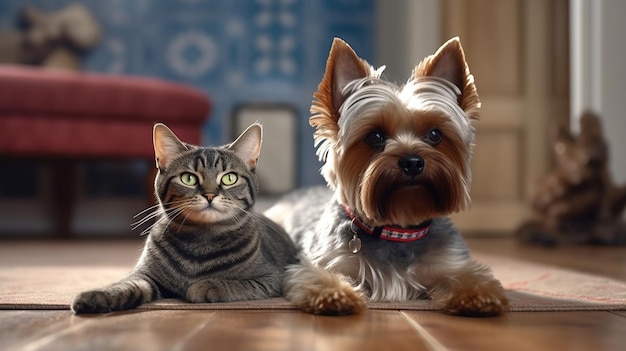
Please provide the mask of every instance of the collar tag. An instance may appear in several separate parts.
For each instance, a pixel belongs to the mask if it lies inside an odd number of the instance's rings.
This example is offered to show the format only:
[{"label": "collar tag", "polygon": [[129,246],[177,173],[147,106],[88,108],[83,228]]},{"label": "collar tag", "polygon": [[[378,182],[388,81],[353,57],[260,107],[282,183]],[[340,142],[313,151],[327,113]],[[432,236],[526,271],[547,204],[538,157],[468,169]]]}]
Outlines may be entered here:
[{"label": "collar tag", "polygon": [[352,253],[355,254],[359,252],[361,248],[361,241],[357,234],[355,233],[353,233],[353,237],[352,238],[349,242],[349,248]]}]

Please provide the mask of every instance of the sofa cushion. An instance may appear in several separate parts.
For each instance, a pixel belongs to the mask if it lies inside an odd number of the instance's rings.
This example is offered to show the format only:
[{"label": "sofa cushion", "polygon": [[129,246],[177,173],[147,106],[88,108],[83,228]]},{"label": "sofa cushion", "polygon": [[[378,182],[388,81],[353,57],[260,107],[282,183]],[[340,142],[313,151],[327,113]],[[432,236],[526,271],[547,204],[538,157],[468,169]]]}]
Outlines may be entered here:
[{"label": "sofa cushion", "polygon": [[108,75],[104,74],[47,70],[33,67],[0,65],[0,156],[7,157],[116,158],[153,158],[152,127],[155,122],[165,122],[181,139],[193,144],[201,144],[202,125],[209,117],[210,102],[207,96],[197,89],[180,84],[152,78]]},{"label": "sofa cushion", "polygon": [[[39,157],[55,157],[80,159],[103,158],[154,158],[154,153],[152,143],[152,124],[145,121],[118,121],[90,119],[77,120],[60,117],[54,119],[39,115],[33,115],[28,118],[24,118],[19,115],[1,115],[0,120],[0,156]],[[167,125],[174,131],[179,138],[193,144],[201,144],[201,123],[186,123],[172,122]]]},{"label": "sofa cushion", "polygon": [[23,117],[45,115],[51,117],[57,115],[66,118],[83,118],[137,120],[166,123],[172,120],[179,122],[186,121],[202,121],[207,118],[211,103],[202,91],[188,86],[153,78],[130,76],[123,76],[94,73],[48,70],[36,67],[12,65],[0,65],[0,113],[16,113]]}]

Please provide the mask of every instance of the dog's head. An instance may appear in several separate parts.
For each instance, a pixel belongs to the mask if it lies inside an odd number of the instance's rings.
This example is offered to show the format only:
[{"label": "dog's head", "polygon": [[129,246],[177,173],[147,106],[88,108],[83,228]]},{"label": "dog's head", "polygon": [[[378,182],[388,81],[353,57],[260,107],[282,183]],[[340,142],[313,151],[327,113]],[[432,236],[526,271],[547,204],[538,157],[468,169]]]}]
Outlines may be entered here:
[{"label": "dog's head", "polygon": [[408,226],[417,224],[427,219],[461,210],[469,204],[470,162],[475,131],[470,121],[478,118],[479,98],[458,37],[453,38],[416,66],[406,84],[399,86],[381,79],[382,68],[376,70],[354,52],[347,43],[338,38],[333,41],[324,76],[314,96],[310,124],[317,129],[314,137],[318,155],[323,162],[322,173],[329,185],[337,192],[339,199],[367,224]]}]

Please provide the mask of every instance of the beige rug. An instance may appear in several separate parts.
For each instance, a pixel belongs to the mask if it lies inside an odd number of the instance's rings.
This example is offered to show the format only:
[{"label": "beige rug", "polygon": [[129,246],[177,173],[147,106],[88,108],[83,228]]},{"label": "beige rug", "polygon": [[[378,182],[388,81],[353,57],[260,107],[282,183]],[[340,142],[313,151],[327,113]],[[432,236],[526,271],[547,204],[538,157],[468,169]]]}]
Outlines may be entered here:
[{"label": "beige rug", "polygon": [[[478,260],[492,267],[495,275],[501,280],[510,299],[512,311],[562,311],[585,310],[626,310],[626,282],[576,272],[568,270],[495,256],[477,255]],[[69,309],[69,305],[78,292],[103,286],[115,281],[124,276],[132,267],[98,265],[94,266],[49,266],[24,265],[20,266],[0,268],[0,309]],[[177,300],[161,300],[140,307],[144,309],[295,309],[286,299],[277,298],[267,300],[230,303],[192,304]],[[418,310],[433,310],[429,300],[420,300],[400,303],[370,303],[369,307],[373,309]]]}]

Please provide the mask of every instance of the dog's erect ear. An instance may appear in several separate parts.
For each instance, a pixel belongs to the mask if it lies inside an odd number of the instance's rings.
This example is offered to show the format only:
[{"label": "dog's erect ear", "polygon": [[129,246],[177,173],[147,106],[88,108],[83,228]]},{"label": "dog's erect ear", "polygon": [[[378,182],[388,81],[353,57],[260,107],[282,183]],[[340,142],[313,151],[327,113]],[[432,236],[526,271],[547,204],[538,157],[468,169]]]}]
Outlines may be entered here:
[{"label": "dog's erect ear", "polygon": [[326,66],[326,70],[315,94],[311,109],[310,125],[316,128],[314,135],[314,143],[318,148],[316,152],[319,158],[324,164],[321,171],[326,180],[334,188],[336,184],[333,161],[328,159],[333,157],[332,146],[337,144],[339,136],[339,128],[338,121],[340,117],[339,109],[348,96],[343,94],[344,87],[352,81],[370,76],[373,70],[365,60],[360,59],[348,44],[339,38],[334,38]]},{"label": "dog's erect ear", "polygon": [[423,77],[438,77],[449,81],[455,84],[461,92],[459,99],[459,104],[469,117],[473,119],[477,119],[480,106],[479,97],[476,90],[473,76],[470,72],[459,37],[454,37],[442,45],[435,54],[428,56],[417,65],[414,70],[412,76],[415,79]]},{"label": "dog's erect ear", "polygon": [[[371,66],[364,60],[360,59],[351,47],[344,41],[338,38],[334,38],[327,62],[324,76],[318,87],[318,90],[314,96],[328,115],[329,112],[336,122],[339,117],[339,109],[347,97],[342,92],[346,85],[350,82],[354,80],[366,77],[370,74]],[[314,111],[318,113],[323,111]]]},{"label": "dog's erect ear", "polygon": [[454,83],[462,91],[465,85],[465,79],[466,73],[469,73],[465,59],[464,53],[458,37],[455,37],[446,42],[438,49],[436,53],[425,58],[415,69],[414,74],[416,78],[420,77],[431,76],[442,78]]}]

